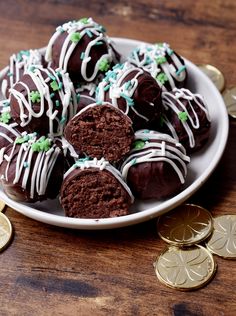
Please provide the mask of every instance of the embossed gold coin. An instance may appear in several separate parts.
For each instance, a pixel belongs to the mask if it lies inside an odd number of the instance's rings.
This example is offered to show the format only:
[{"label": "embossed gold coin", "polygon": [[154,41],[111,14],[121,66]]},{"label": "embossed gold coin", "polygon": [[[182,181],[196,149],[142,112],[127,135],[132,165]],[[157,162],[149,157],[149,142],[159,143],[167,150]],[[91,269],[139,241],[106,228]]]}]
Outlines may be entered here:
[{"label": "embossed gold coin", "polygon": [[209,250],[213,253],[219,256],[223,257],[227,259],[236,259],[236,215],[225,215],[214,218],[214,228],[212,236],[211,236],[206,245]]},{"label": "embossed gold coin", "polygon": [[0,200],[0,212],[2,212],[4,210],[5,206],[6,206],[4,202]]},{"label": "embossed gold coin", "polygon": [[201,246],[197,245],[187,248],[179,248],[172,246],[168,248],[162,253],[154,264],[155,271],[159,281],[168,286],[176,289],[185,291],[197,289],[207,284],[213,277],[217,267],[213,257],[211,253],[205,248]]},{"label": "embossed gold coin", "polygon": [[213,221],[210,212],[203,208],[199,206],[191,204],[183,204],[172,211],[160,217],[157,224],[158,235],[159,235],[161,239],[170,244],[180,246],[189,246],[200,242],[207,238],[211,234],[213,230]]},{"label": "embossed gold coin", "polygon": [[236,118],[236,87],[231,87],[233,88],[226,89],[223,94],[224,102],[225,102],[228,113],[231,117]]},{"label": "embossed gold coin", "polygon": [[12,227],[11,223],[7,217],[2,213],[0,211],[0,251],[4,250],[9,243],[11,239],[12,235]]},{"label": "embossed gold coin", "polygon": [[224,89],[225,84],[225,80],[223,75],[221,71],[215,67],[211,65],[205,64],[201,65],[198,65],[198,66],[200,69],[202,71],[210,78],[220,92],[222,92]]}]

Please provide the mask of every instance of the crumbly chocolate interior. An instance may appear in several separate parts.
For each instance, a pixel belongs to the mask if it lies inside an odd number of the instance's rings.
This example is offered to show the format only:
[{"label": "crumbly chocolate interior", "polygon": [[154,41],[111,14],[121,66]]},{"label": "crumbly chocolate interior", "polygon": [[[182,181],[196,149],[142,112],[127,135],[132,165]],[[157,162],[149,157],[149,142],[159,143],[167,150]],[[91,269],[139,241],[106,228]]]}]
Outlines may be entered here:
[{"label": "crumbly chocolate interior", "polygon": [[61,192],[61,203],[65,211],[66,216],[80,218],[104,218],[121,216],[128,214],[128,209],[131,202],[128,194],[115,177],[107,171],[92,168],[83,170],[76,169],[66,178],[63,184]]},{"label": "crumbly chocolate interior", "polygon": [[99,106],[92,107],[72,119],[68,124],[65,131],[65,137],[72,145],[80,151],[85,153],[91,157],[101,159],[103,156],[106,160],[115,162],[120,160],[125,154],[129,152],[131,144],[133,140],[133,135],[132,124],[128,117],[119,110],[109,105],[97,105]]}]

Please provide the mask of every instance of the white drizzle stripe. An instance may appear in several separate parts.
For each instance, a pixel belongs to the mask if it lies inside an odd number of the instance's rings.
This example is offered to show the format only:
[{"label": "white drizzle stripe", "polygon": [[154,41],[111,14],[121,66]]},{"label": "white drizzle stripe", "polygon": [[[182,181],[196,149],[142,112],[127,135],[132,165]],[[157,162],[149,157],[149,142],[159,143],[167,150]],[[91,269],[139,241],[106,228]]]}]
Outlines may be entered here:
[{"label": "white drizzle stripe", "polygon": [[[187,163],[191,160],[186,154],[184,147],[173,138],[166,134],[162,134],[154,131],[144,130],[140,130],[135,133],[135,140],[140,140],[144,142],[143,147],[139,149],[132,149],[129,155],[123,163],[121,169],[122,177],[126,180],[128,175],[129,169],[134,165],[147,162],[155,162],[162,161],[166,162],[171,165],[177,174],[181,182],[184,183],[187,172],[186,162]],[[181,166],[182,170],[178,167]]]},{"label": "white drizzle stripe", "polygon": [[[77,42],[72,42],[71,39],[72,33],[79,32],[80,36],[80,40],[89,32],[93,38],[88,44],[85,49],[81,66],[81,75],[85,81],[93,81],[97,75],[99,71],[99,65],[101,60],[106,59],[110,64],[115,58],[115,57],[111,47],[109,44],[109,40],[107,36],[102,32],[100,25],[94,22],[92,18],[88,18],[86,25],[80,21],[71,21],[66,23],[61,26],[57,27],[56,31],[53,35],[48,44],[46,51],[45,58],[47,62],[52,62],[52,54],[53,46],[55,42],[62,32],[67,34],[65,38],[60,52],[59,63],[58,68],[67,71],[68,63],[72,54],[77,47],[80,43],[80,41]],[[107,48],[107,53],[102,55],[96,63],[93,73],[89,78],[87,75],[87,70],[88,64],[91,59],[90,52],[91,54],[91,50],[99,41],[105,44]]]},{"label": "white drizzle stripe", "polygon": [[[180,89],[174,88],[172,92],[163,92],[162,95],[163,105],[166,110],[170,110],[174,112],[178,116],[179,113],[183,112],[187,112],[188,121],[180,121],[182,124],[188,136],[189,140],[189,144],[192,149],[195,145],[195,140],[194,136],[193,129],[200,129],[200,122],[196,110],[197,107],[201,109],[205,114],[208,121],[210,122],[210,118],[208,109],[206,103],[203,98],[200,94],[194,94],[189,90],[184,88]],[[162,118],[164,118],[164,122],[172,133],[172,136],[178,140],[179,139],[175,131],[173,126],[166,115]],[[188,111],[184,101],[189,105],[190,111]],[[178,105],[177,107],[176,102]]]},{"label": "white drizzle stripe", "polygon": [[[75,114],[77,110],[77,106],[76,95],[73,85],[69,77],[68,73],[61,71],[61,78],[57,75],[56,71],[51,68],[45,69],[41,67],[35,67],[34,71],[29,71],[25,73],[30,76],[36,87],[40,95],[40,108],[38,112],[33,111],[33,105],[30,98],[30,94],[31,92],[27,85],[21,81],[18,84],[22,85],[25,89],[27,93],[27,100],[23,94],[18,91],[14,88],[10,89],[11,94],[16,98],[19,106],[20,112],[19,116],[21,121],[21,126],[24,127],[28,125],[33,118],[41,118],[45,111],[47,116],[49,120],[49,135],[50,137],[62,135],[64,127],[67,121],[71,119]],[[61,89],[57,90],[59,106],[57,107],[62,111],[59,118],[59,111],[55,107],[51,98],[51,90],[49,86],[52,80],[48,81],[47,78],[51,78],[49,77],[53,76],[57,84],[62,84]],[[48,107],[46,112],[46,106]],[[65,121],[61,121],[62,118]],[[55,126],[57,128],[55,131]]]},{"label": "white drizzle stripe", "polygon": [[134,197],[130,189],[123,179],[122,178],[121,173],[115,168],[107,161],[103,158],[99,160],[96,158],[92,159],[94,160],[89,160],[81,161],[77,160],[75,164],[65,173],[64,178],[65,180],[69,174],[75,170],[75,168],[79,168],[82,170],[90,168],[97,168],[101,170],[105,170],[104,169],[108,171],[115,177],[128,193],[130,195],[132,203],[134,202]]},{"label": "white drizzle stripe", "polygon": [[[185,80],[186,76],[186,70],[183,68],[184,66],[180,59],[170,47],[170,45],[166,43],[162,43],[162,45],[155,44],[153,45],[147,44],[143,44],[133,50],[131,54],[128,59],[129,61],[139,67],[141,67],[150,73],[157,81],[162,90],[166,91],[165,84],[161,83],[157,78],[158,74],[164,72],[168,79],[171,89],[175,89],[176,83],[174,82],[181,82]],[[160,64],[157,63],[156,60],[159,57],[169,57],[173,63],[170,63],[167,61]],[[182,68],[182,70],[179,74],[177,71]]]}]

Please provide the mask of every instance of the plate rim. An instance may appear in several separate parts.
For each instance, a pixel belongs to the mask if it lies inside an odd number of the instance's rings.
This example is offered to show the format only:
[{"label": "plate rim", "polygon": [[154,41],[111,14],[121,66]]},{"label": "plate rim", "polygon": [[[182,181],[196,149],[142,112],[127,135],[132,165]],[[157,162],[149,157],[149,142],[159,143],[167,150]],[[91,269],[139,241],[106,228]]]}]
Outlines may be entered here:
[{"label": "plate rim", "polygon": [[[167,212],[176,207],[185,201],[199,189],[207,180],[211,175],[217,166],[224,152],[227,142],[229,130],[229,120],[227,111],[222,97],[220,93],[209,78],[204,73],[199,70],[197,66],[184,57],[185,62],[201,77],[208,83],[215,93],[221,107],[221,111],[224,112],[224,128],[220,137],[220,143],[211,162],[200,176],[186,188],[178,194],[156,206],[134,213],[119,217],[96,219],[89,219],[71,218],[59,215],[49,213],[36,209],[31,206],[16,202],[7,197],[0,187],[0,199],[15,210],[20,213],[30,218],[47,224],[67,228],[87,230],[96,230],[117,228],[137,224],[159,216]],[[146,42],[133,39],[117,37],[111,37],[111,40],[116,44],[139,45]],[[0,77],[1,77],[7,67],[6,67],[0,71]],[[41,51],[46,48],[40,48]]]}]

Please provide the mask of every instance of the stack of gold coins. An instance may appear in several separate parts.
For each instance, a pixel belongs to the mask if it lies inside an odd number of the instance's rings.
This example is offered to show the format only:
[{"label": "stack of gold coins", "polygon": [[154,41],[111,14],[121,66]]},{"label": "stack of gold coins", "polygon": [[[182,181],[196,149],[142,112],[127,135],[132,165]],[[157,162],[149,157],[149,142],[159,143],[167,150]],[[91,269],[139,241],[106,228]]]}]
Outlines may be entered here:
[{"label": "stack of gold coins", "polygon": [[[192,290],[197,289],[207,284],[212,278],[216,272],[217,266],[212,254],[214,254],[226,259],[236,259],[236,215],[225,215],[212,218],[211,214],[205,209],[199,206],[191,204],[185,204],[178,207],[172,211],[160,217],[157,224],[158,235],[169,245],[160,255],[154,264],[155,271],[158,278],[161,282],[170,287],[180,290]],[[197,244],[204,242],[205,242],[206,248]]]},{"label": "stack of gold coins", "polygon": [[211,65],[205,64],[201,64],[203,65],[198,65],[200,70],[204,72],[212,81],[220,92],[222,93],[223,97],[229,116],[235,119],[236,117],[236,87],[226,88],[225,90],[225,81],[224,76],[220,70],[215,67]]},{"label": "stack of gold coins", "polygon": [[2,213],[2,212],[5,208],[5,202],[4,204],[1,200],[0,203],[0,252],[4,250],[9,244],[11,240],[13,232],[11,223],[7,217],[7,216]]},{"label": "stack of gold coins", "polygon": [[211,253],[209,250],[197,244],[201,242],[210,236],[213,230],[213,220],[211,214],[205,209],[199,206],[191,204],[185,204],[178,207],[172,211],[160,217],[157,224],[157,228],[160,238],[170,245],[163,251],[154,264],[155,271],[158,278],[161,282],[170,287],[180,290],[192,290],[200,288],[209,282],[215,274],[217,266]]}]

